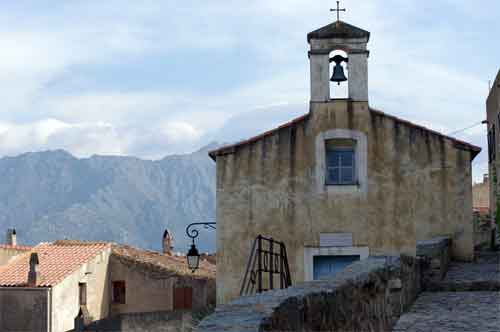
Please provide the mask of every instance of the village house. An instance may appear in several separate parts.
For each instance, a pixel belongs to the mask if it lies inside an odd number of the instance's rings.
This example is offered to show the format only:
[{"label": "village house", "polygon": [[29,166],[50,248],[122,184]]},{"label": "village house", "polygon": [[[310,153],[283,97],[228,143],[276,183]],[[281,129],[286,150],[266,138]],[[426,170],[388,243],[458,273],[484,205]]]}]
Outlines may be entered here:
[{"label": "village house", "polygon": [[500,197],[498,176],[500,175],[500,164],[499,160],[500,156],[500,89],[500,71],[499,71],[489,93],[486,103],[487,117],[486,121],[488,130],[488,150],[489,172],[489,211],[494,227],[491,246],[495,246],[500,240],[500,215],[499,211],[500,207]]},{"label": "village house", "polygon": [[17,235],[15,229],[7,229],[6,243],[4,244],[0,243],[0,266],[7,264],[11,260],[16,256],[32,249],[28,246],[22,246],[17,244]]},{"label": "village house", "polygon": [[500,164],[499,160],[500,156],[500,138],[499,140],[500,132],[500,71],[499,71],[490,91],[486,101],[487,115],[488,139],[489,181],[489,188],[490,192],[489,199],[489,205],[492,216],[495,216],[500,203],[499,192],[498,188],[499,184],[498,177],[500,174]]},{"label": "village house", "polygon": [[489,177],[487,173],[483,177],[483,181],[479,183],[475,183],[472,188],[473,202],[474,240],[475,247],[482,247],[487,245],[492,246],[492,228],[493,224],[490,212],[490,198]]},{"label": "village house", "polygon": [[490,198],[489,177],[487,173],[483,177],[483,182],[477,183],[474,184],[472,189],[473,191],[473,211],[483,214],[489,214]]},{"label": "village house", "polygon": [[[474,255],[471,162],[480,152],[480,148],[375,109],[369,103],[368,84],[369,32],[341,21],[337,21],[308,34],[311,96],[308,113],[275,129],[236,144],[226,146],[210,152],[211,158],[217,162],[217,300],[219,305],[239,296],[254,241],[259,234],[282,241],[286,248],[292,283],[328,277],[354,261],[377,255],[416,255],[416,242],[446,235],[452,239],[452,254],[458,260],[471,261]],[[347,84],[348,98],[335,99],[331,97],[339,83]],[[264,289],[269,288],[269,278],[263,277]],[[429,100],[429,111],[434,111]]]},{"label": "village house", "polygon": [[187,268],[185,256],[175,256],[171,251],[170,237],[166,231],[164,238],[164,254],[111,243],[62,240],[51,243],[42,243],[18,256],[0,268],[0,331],[40,331],[59,332],[73,330],[76,324],[88,325],[89,323],[121,315],[136,313],[185,311],[196,310],[215,305],[215,265],[203,260],[195,274]]}]

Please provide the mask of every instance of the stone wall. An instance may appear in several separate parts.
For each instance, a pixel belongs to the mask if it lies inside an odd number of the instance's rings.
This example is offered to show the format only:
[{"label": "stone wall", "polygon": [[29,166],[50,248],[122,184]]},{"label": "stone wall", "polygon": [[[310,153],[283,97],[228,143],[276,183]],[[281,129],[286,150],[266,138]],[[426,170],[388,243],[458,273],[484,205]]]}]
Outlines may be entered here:
[{"label": "stone wall", "polygon": [[499,119],[500,109],[500,71],[499,71],[493,84],[486,102],[487,110],[487,129],[489,133],[494,126],[497,136],[496,145],[492,147],[495,151],[496,159],[489,161],[489,168],[488,172],[489,176],[489,202],[490,212],[492,216],[496,216],[497,206],[500,202],[500,197],[498,196],[500,193],[500,183],[499,179],[500,175],[500,147],[498,135],[500,132],[500,123]]},{"label": "stone wall", "polygon": [[112,332],[188,332],[192,331],[193,325],[193,320],[191,312],[172,311],[167,312],[132,313],[118,315],[110,318],[97,321],[85,327],[85,331],[96,331],[103,332],[107,331]]},{"label": "stone wall", "polygon": [[424,271],[420,259],[407,256],[399,257],[372,257],[351,265],[332,279],[301,283],[284,290],[276,290],[237,299],[226,305],[218,306],[216,313],[203,320],[197,328],[198,332],[230,331],[234,332],[267,331],[389,331],[398,318],[414,301],[421,290]]},{"label": "stone wall", "polygon": [[2,287],[0,290],[0,331],[5,332],[19,332],[30,331],[45,332],[50,331],[49,326],[49,317],[50,313],[49,306],[49,294],[50,290],[46,288],[12,288]]},{"label": "stone wall", "polygon": [[438,237],[428,240],[417,242],[417,255],[423,258],[427,266],[425,275],[426,279],[441,280],[445,277],[448,271],[451,260],[451,248],[452,242],[450,238],[446,237]]},{"label": "stone wall", "polygon": [[474,212],[473,216],[474,234],[474,241],[475,247],[480,246],[486,245],[491,245],[491,238],[494,224],[491,219],[491,215],[478,212]]},{"label": "stone wall", "polygon": [[[313,103],[307,117],[217,157],[217,303],[224,303],[238,296],[253,241],[260,234],[285,242],[293,281],[297,282],[306,281],[305,247],[320,247],[320,233],[352,233],[352,247],[368,247],[372,256],[383,255],[416,254],[416,242],[441,235],[453,237],[453,254],[464,260],[473,260],[471,151],[449,139],[369,108],[368,103],[337,100],[329,103]],[[356,186],[327,186],[320,180],[323,175],[319,166],[318,139],[335,129],[366,137],[366,156],[360,158],[360,166],[367,166],[367,176]]]}]

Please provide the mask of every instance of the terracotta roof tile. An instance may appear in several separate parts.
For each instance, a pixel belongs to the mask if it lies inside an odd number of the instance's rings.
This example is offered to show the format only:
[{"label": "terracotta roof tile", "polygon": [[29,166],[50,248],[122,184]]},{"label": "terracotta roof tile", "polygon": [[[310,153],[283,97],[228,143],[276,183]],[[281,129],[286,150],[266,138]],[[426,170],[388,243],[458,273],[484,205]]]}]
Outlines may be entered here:
[{"label": "terracotta roof tile", "polygon": [[91,260],[98,254],[111,247],[111,244],[106,243],[67,241],[60,241],[52,243],[42,243],[34,247],[29,251],[17,256],[7,265],[0,267],[0,286],[9,286],[14,287],[27,286],[29,267],[29,262],[31,253],[37,253],[39,260],[39,267],[40,277],[36,285],[38,287],[50,287],[57,284],[79,268],[83,264]]},{"label": "terracotta roof tile", "polygon": [[[278,127],[253,137],[233,144],[227,145],[209,152],[209,156],[215,161],[217,156],[220,156],[234,153],[237,148],[260,140],[265,137],[270,136],[282,129],[290,127],[300,122],[305,121],[309,115],[308,113]],[[473,158],[477,156],[481,152],[481,148],[464,141],[459,140],[453,137],[445,135],[441,133],[428,128],[397,117],[372,108],[370,108],[370,113],[389,118],[399,123],[428,132],[428,133],[451,140],[456,145],[471,151],[473,154]]]},{"label": "terracotta roof tile", "polygon": [[179,274],[199,278],[215,278],[215,274],[216,266],[207,260],[200,260],[200,268],[194,273],[187,267],[186,256],[173,256],[151,251],[136,248],[124,245],[113,245],[112,250],[112,254],[117,257],[141,264],[145,267],[151,269],[152,271]]},{"label": "terracotta roof tile", "polygon": [[32,247],[30,246],[23,246],[15,245],[15,246],[7,244],[0,244],[0,249],[11,249],[21,251],[27,251],[32,249]]}]

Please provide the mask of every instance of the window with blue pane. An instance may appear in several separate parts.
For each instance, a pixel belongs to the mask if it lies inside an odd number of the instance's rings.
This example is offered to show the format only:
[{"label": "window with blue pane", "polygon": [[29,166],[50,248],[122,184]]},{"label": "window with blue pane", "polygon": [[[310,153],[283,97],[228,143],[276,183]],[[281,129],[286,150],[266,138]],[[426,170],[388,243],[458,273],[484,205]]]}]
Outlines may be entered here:
[{"label": "window with blue pane", "polygon": [[356,154],[356,142],[352,140],[342,139],[333,139],[325,142],[326,146],[326,185],[354,185],[357,183],[356,170],[356,164],[355,160]]}]

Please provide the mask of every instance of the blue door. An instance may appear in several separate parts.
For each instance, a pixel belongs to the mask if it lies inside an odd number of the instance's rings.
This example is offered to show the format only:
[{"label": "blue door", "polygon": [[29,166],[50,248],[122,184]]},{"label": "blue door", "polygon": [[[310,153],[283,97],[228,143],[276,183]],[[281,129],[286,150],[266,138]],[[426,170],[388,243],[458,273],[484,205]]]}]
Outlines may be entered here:
[{"label": "blue door", "polygon": [[360,260],[360,255],[353,255],[351,256],[314,256],[313,261],[313,268],[314,280],[324,279],[333,276],[344,269],[349,265],[356,261]]}]

